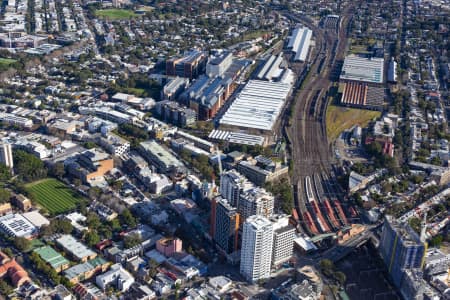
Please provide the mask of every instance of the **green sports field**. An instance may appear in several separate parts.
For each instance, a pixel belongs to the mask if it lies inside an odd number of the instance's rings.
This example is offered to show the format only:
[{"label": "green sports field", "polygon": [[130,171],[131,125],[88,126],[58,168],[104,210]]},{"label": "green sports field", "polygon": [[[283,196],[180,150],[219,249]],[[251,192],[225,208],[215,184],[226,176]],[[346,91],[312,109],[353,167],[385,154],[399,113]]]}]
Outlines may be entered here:
[{"label": "green sports field", "polygon": [[120,9],[105,9],[103,10],[99,10],[95,11],[95,15],[98,17],[108,18],[112,20],[116,20],[133,18],[137,16],[136,15],[132,10]]},{"label": "green sports field", "polygon": [[48,210],[50,214],[54,215],[69,211],[75,208],[77,203],[83,198],[60,181],[50,178],[40,180],[26,185],[26,189],[30,194],[32,199],[38,203],[41,206]]},{"label": "green sports field", "polygon": [[5,66],[12,64],[16,62],[18,60],[6,58],[0,58],[0,65],[7,65]]}]

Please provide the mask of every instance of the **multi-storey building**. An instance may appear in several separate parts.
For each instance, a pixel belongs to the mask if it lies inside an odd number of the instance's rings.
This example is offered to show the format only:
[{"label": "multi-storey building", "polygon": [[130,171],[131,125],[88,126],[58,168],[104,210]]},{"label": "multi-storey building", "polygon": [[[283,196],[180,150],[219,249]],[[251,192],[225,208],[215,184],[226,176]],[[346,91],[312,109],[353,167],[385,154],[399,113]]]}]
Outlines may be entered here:
[{"label": "multi-storey building", "polygon": [[240,216],[236,208],[231,206],[227,200],[219,196],[212,201],[211,216],[211,236],[215,242],[225,253],[230,254],[238,250],[239,240],[239,234],[238,234],[240,223]]},{"label": "multi-storey building", "polygon": [[207,60],[205,53],[197,50],[192,51],[187,53],[184,57],[171,59],[166,62],[166,75],[172,76],[176,76],[185,77],[191,79],[197,78],[200,74],[204,72]]},{"label": "multi-storey building", "polygon": [[237,207],[239,206],[239,202],[240,194],[247,190],[251,189],[254,186],[242,175],[234,170],[223,172],[220,178],[220,193],[223,198],[227,199],[232,206]]},{"label": "multi-storey building", "polygon": [[271,221],[262,216],[255,215],[248,218],[245,222],[243,228],[243,235],[241,253],[240,273],[250,282],[255,282],[261,279],[270,277],[273,243],[273,226]]},{"label": "multi-storey building", "polygon": [[2,163],[6,165],[7,167],[12,168],[13,168],[13,157],[11,144],[7,143],[0,143],[0,163]]},{"label": "multi-storey building", "polygon": [[243,221],[244,221],[249,217],[255,215],[261,215],[266,217],[270,217],[273,213],[274,207],[274,196],[262,188],[256,187],[246,191],[240,195],[238,209]]},{"label": "multi-storey building", "polygon": [[274,236],[272,256],[272,266],[278,266],[287,261],[292,257],[294,244],[295,233],[295,229],[289,222],[289,216],[285,215],[276,215],[271,218],[273,225]]},{"label": "multi-storey building", "polygon": [[391,216],[387,215],[383,227],[380,244],[380,252],[394,283],[397,287],[401,287],[405,270],[412,269],[422,269],[425,259],[426,243],[422,242],[419,237],[407,224],[401,223]]}]

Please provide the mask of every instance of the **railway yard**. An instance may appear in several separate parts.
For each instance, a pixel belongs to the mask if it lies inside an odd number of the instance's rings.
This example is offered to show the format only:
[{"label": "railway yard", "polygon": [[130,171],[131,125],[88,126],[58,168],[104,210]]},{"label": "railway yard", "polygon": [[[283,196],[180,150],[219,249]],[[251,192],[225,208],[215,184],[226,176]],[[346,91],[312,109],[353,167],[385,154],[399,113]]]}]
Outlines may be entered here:
[{"label": "railway yard", "polygon": [[303,78],[299,76],[302,82],[298,82],[299,88],[297,93],[295,93],[292,105],[293,117],[291,124],[285,124],[285,132],[290,143],[291,155],[294,165],[292,179],[294,191],[295,205],[301,220],[302,227],[310,234],[314,235],[336,231],[350,224],[353,218],[357,217],[354,209],[345,205],[342,192],[340,186],[337,184],[333,157],[330,144],[327,140],[325,116],[329,97],[330,89],[337,80],[339,69],[346,51],[348,26],[351,14],[350,8],[345,8],[339,20],[328,21],[321,24],[316,24],[306,17],[290,13],[286,16],[292,21],[309,27],[313,32],[315,45],[310,54],[310,63],[306,66],[308,73]]}]

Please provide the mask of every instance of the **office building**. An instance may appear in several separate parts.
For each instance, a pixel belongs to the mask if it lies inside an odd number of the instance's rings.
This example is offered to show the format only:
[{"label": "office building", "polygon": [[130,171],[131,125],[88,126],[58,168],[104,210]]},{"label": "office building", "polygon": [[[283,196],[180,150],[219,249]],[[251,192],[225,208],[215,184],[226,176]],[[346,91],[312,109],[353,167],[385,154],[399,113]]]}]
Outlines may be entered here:
[{"label": "office building", "polygon": [[80,179],[84,182],[89,182],[97,180],[112,170],[114,166],[114,162],[110,155],[98,148],[92,148],[94,149],[87,150],[68,158],[64,163],[67,171],[72,175]]},{"label": "office building", "polygon": [[295,229],[289,222],[289,215],[276,215],[271,218],[273,225],[273,235],[274,239],[273,243],[272,260],[272,266],[278,266],[287,261],[291,258],[293,253],[295,233]]},{"label": "office building", "polygon": [[274,196],[262,188],[256,187],[247,191],[240,195],[238,209],[243,221],[244,221],[249,217],[255,215],[260,215],[264,216],[268,218],[273,214],[274,206]]},{"label": "office building", "polygon": [[225,72],[231,65],[233,62],[233,56],[231,52],[229,51],[224,51],[216,55],[211,57],[206,66],[206,74],[210,77],[222,76]]},{"label": "office building", "polygon": [[207,57],[205,53],[197,50],[193,50],[185,54],[185,56],[181,58],[177,58],[171,59],[166,61],[166,75],[170,76],[174,76],[185,77],[191,79],[196,78],[205,71]]},{"label": "office building", "polygon": [[173,124],[179,127],[184,127],[189,126],[195,123],[197,119],[197,114],[195,110],[189,108],[183,107],[177,102],[166,100],[165,101],[161,101],[156,104],[156,111],[160,119],[168,123]]},{"label": "office building", "polygon": [[0,163],[2,163],[6,165],[7,167],[12,168],[13,168],[14,164],[13,163],[13,157],[11,144],[2,142],[1,144],[0,142]]},{"label": "office building", "polygon": [[273,243],[273,226],[271,221],[262,216],[255,215],[248,218],[245,222],[243,228],[243,233],[241,253],[240,273],[250,282],[255,282],[261,279],[270,277]]},{"label": "office building", "polygon": [[420,240],[419,236],[406,224],[399,222],[391,216],[387,215],[383,227],[379,248],[383,259],[390,275],[394,283],[397,287],[401,286],[405,270],[412,269],[422,269],[425,260],[426,244]]},{"label": "office building", "polygon": [[239,206],[239,202],[240,194],[247,190],[251,189],[254,186],[242,175],[235,170],[231,170],[222,173],[220,179],[220,186],[219,191],[223,198],[225,198],[232,206],[237,207]]},{"label": "office building", "polygon": [[235,207],[231,206],[227,200],[219,196],[212,201],[211,214],[211,236],[215,242],[225,253],[230,254],[238,250],[239,242],[239,237],[238,233],[240,224],[240,216]]}]

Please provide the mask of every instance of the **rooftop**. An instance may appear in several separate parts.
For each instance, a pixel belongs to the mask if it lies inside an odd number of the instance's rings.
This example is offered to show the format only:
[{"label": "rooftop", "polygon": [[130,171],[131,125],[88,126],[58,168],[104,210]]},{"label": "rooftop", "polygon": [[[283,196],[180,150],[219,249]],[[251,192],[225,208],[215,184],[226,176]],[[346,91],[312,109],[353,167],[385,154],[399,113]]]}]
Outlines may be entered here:
[{"label": "rooftop", "polygon": [[280,113],[286,99],[291,90],[292,86],[287,83],[262,81],[258,80],[251,80],[244,88],[234,102],[233,102],[220,121],[220,125],[228,125],[237,126],[241,128],[250,128],[264,130],[272,130],[273,127]]},{"label": "rooftop", "polygon": [[63,257],[60,253],[56,252],[52,247],[48,246],[45,246],[34,250],[41,258],[49,264],[50,264],[52,268],[56,269],[61,266],[69,264],[69,261]]},{"label": "rooftop", "polygon": [[375,83],[379,84],[384,82],[383,71],[384,73],[384,59],[380,58],[367,58],[351,55],[345,58],[344,62],[340,76],[340,79],[368,82],[369,83]]},{"label": "rooftop", "polygon": [[75,239],[73,236],[69,235],[63,235],[63,236],[56,240],[56,242],[78,259],[81,260],[87,257],[92,256],[97,254],[91,250],[83,244]]}]

